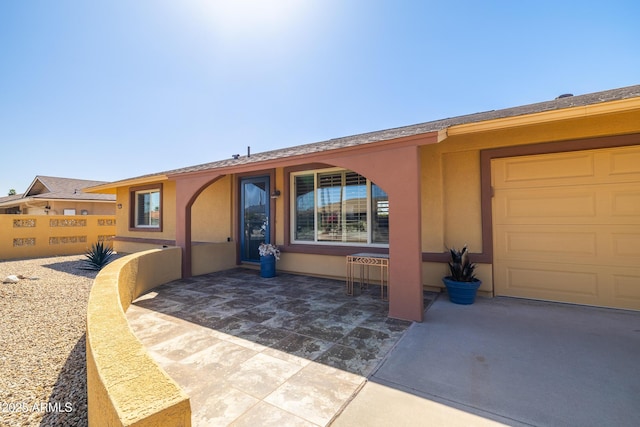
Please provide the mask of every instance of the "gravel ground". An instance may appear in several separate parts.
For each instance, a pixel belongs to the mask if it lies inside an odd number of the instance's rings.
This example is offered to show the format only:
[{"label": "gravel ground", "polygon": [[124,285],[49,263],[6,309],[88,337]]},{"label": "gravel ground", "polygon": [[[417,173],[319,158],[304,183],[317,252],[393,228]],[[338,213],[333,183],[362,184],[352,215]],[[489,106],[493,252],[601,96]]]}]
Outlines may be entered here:
[{"label": "gravel ground", "polygon": [[86,309],[90,289],[97,272],[80,269],[84,255],[0,262],[0,282],[10,275],[21,275],[27,277],[14,284],[0,283],[0,386],[0,426],[87,426],[87,405],[85,351]]}]

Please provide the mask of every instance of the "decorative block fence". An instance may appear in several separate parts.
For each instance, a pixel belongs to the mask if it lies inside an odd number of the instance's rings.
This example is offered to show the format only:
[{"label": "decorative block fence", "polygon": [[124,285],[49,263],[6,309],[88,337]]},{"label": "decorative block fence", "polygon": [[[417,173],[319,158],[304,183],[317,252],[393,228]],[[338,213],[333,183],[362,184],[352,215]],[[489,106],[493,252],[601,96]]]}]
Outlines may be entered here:
[{"label": "decorative block fence", "polygon": [[5,214],[0,216],[0,260],[82,254],[96,242],[108,242],[114,238],[116,231],[116,221],[114,215],[11,215]]}]

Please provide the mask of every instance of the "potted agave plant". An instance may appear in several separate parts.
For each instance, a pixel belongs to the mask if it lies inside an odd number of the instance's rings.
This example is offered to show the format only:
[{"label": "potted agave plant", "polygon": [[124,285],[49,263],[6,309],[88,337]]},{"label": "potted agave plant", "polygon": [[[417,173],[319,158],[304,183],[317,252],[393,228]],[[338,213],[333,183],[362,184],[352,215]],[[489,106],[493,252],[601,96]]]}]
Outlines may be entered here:
[{"label": "potted agave plant", "polygon": [[267,243],[262,242],[259,246],[259,251],[261,263],[260,264],[260,273],[261,277],[267,278],[276,277],[276,261],[279,260],[280,252],[277,246]]},{"label": "potted agave plant", "polygon": [[477,290],[482,282],[476,278],[474,272],[476,265],[470,262],[466,244],[461,250],[450,249],[451,258],[449,265],[450,275],[442,279],[447,289],[450,301],[457,304],[472,304],[475,300]]}]

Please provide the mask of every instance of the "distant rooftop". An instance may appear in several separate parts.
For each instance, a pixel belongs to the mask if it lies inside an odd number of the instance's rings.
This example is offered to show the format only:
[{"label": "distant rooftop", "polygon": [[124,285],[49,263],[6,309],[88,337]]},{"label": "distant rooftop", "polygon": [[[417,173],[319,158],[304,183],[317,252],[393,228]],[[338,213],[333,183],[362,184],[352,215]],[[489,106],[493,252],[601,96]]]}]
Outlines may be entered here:
[{"label": "distant rooftop", "polygon": [[27,190],[23,193],[5,197],[0,197],[0,205],[19,203],[24,200],[32,200],[36,199],[47,200],[56,200],[99,201],[116,201],[115,195],[94,193],[84,193],[82,189],[105,184],[108,182],[100,181],[44,176],[39,176],[35,177]]}]

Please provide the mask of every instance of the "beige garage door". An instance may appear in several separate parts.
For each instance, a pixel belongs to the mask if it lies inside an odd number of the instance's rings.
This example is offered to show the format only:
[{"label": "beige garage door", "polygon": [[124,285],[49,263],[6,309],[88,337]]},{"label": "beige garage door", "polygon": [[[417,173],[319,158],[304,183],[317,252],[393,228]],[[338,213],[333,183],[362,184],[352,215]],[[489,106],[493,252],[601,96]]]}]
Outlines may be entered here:
[{"label": "beige garage door", "polygon": [[500,295],[592,305],[640,310],[640,146],[496,159],[492,160],[494,259],[494,282],[496,295]]}]

